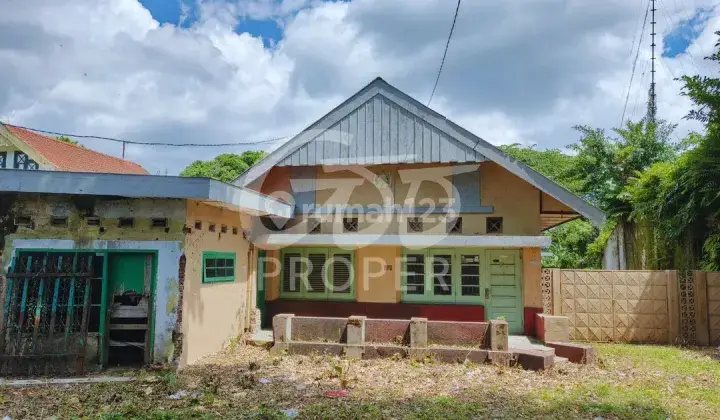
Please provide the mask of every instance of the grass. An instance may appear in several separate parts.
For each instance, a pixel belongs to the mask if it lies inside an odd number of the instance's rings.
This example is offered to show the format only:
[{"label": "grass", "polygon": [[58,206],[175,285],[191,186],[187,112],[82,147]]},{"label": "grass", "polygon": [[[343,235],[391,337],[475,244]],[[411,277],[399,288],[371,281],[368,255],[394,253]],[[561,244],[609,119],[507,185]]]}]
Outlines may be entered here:
[{"label": "grass", "polygon": [[[720,363],[709,349],[610,344],[596,344],[601,360],[594,366],[566,364],[544,372],[532,372],[488,365],[450,364],[406,359],[345,362],[324,355],[302,356],[271,356],[266,350],[240,344],[180,373],[139,372],[136,382],[72,386],[68,388],[0,388],[0,418],[7,415],[14,419],[49,417],[55,415],[61,418],[136,419],[214,419],[219,418],[284,419],[284,410],[294,410],[301,419],[367,419],[564,418],[641,418],[654,419],[677,418],[717,418],[720,411]],[[341,388],[349,389],[349,397],[334,399],[325,397],[324,392]],[[180,400],[167,398],[179,391],[185,392]]]}]

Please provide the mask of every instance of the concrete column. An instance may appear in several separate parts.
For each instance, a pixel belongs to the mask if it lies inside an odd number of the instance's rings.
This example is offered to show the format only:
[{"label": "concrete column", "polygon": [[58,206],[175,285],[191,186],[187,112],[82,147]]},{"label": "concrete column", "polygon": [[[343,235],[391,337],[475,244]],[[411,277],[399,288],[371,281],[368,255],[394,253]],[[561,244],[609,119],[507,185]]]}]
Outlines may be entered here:
[{"label": "concrete column", "polygon": [[508,328],[508,323],[504,320],[489,320],[490,325],[489,329],[490,333],[490,351],[509,351]]},{"label": "concrete column", "polygon": [[365,339],[365,322],[368,317],[362,316],[353,316],[349,317],[346,329],[346,344],[344,351],[346,357],[353,359],[361,359],[364,353]]},{"label": "concrete column", "polygon": [[410,323],[410,348],[423,348],[427,347],[428,343],[427,326],[427,318],[411,318]]},{"label": "concrete column", "polygon": [[569,318],[565,316],[555,316],[543,314],[536,314],[536,318],[537,338],[544,342],[570,342],[569,329]]},{"label": "concrete column", "polygon": [[292,320],[295,314],[278,314],[273,317],[273,335],[274,343],[271,349],[271,353],[279,353],[287,350],[292,339],[292,331],[291,333]]}]

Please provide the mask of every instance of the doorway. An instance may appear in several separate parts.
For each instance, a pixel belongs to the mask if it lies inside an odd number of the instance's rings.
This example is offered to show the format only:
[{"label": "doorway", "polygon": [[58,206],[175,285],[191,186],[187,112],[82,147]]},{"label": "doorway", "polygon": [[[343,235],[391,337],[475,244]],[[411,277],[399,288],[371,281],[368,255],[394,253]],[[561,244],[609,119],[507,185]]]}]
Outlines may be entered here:
[{"label": "doorway", "polygon": [[256,282],[257,282],[256,293],[256,306],[259,312],[261,328],[266,328],[268,324],[265,319],[266,315],[265,288],[265,277],[266,269],[265,265],[266,251],[258,251],[257,271]]},{"label": "doorway", "polygon": [[154,254],[139,252],[117,252],[108,254],[108,315],[107,320],[108,339],[107,366],[136,366],[145,364],[150,362],[152,341],[152,326]]},{"label": "doorway", "polygon": [[487,319],[504,319],[508,323],[509,333],[514,334],[521,334],[523,329],[522,310],[522,282],[520,256],[520,250],[488,250],[487,255],[487,273],[485,281]]}]

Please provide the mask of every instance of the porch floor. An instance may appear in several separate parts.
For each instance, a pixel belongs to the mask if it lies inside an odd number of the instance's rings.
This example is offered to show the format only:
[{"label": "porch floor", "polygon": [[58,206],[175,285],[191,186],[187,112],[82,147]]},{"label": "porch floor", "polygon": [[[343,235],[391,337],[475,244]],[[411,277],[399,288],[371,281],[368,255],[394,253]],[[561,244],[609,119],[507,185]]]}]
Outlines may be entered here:
[{"label": "porch floor", "polygon": [[508,338],[509,349],[528,350],[554,350],[552,348],[545,346],[535,339],[527,336],[517,335],[510,335]]}]

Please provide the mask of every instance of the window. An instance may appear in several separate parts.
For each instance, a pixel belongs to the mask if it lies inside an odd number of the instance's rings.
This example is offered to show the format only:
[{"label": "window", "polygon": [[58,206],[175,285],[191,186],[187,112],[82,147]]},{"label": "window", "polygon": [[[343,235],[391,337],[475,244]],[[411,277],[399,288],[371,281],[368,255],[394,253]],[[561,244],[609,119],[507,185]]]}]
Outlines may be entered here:
[{"label": "window", "polygon": [[6,162],[7,160],[7,152],[0,152],[0,169],[5,168],[6,168],[7,164]]},{"label": "window", "polygon": [[486,220],[486,233],[503,233],[503,217],[488,217]]},{"label": "window", "polygon": [[202,230],[202,222],[198,220],[199,221],[195,221],[194,226],[196,230]]},{"label": "window", "polygon": [[422,251],[405,251],[403,262],[403,288],[402,295],[403,301],[410,302],[437,303],[483,303],[483,298],[481,294],[481,249],[430,249]]},{"label": "window", "polygon": [[38,166],[36,162],[29,158],[27,154],[20,152],[16,152],[14,155],[14,163],[13,167],[16,169],[37,170]]},{"label": "window", "polygon": [[424,228],[423,218],[419,217],[412,217],[408,218],[408,231],[411,232],[423,232]]},{"label": "window", "polygon": [[343,220],[343,227],[345,232],[358,232],[358,217],[344,217]]},{"label": "window", "polygon": [[88,227],[89,226],[100,226],[100,218],[96,216],[90,216],[86,219]]},{"label": "window", "polygon": [[216,231],[216,227],[215,223],[210,223],[208,227],[208,229],[210,232],[214,232]]},{"label": "window", "polygon": [[235,270],[236,254],[234,253],[220,252],[203,252],[203,274],[202,283],[232,282],[235,281]]},{"label": "window", "polygon": [[238,235],[239,230],[238,227],[232,227],[232,234],[234,235]]},{"label": "window", "polygon": [[447,233],[452,234],[458,234],[462,233],[462,217],[458,217],[456,218],[448,221],[447,224]]},{"label": "window", "polygon": [[354,300],[354,252],[333,248],[310,248],[287,248],[282,251],[281,282],[281,296],[287,298],[296,298],[316,300]]},{"label": "window", "polygon": [[227,225],[221,225],[221,233],[227,233],[228,229]]}]

